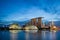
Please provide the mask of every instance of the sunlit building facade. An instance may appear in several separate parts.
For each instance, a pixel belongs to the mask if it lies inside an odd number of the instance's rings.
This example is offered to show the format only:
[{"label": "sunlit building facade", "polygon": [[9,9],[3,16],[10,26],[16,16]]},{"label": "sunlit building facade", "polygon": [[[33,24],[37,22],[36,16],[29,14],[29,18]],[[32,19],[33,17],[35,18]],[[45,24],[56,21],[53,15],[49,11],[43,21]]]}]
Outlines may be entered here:
[{"label": "sunlit building facade", "polygon": [[21,26],[17,24],[11,24],[9,28],[10,29],[21,29]]},{"label": "sunlit building facade", "polygon": [[50,29],[53,30],[57,30],[57,27],[55,26],[53,20],[50,24]]}]

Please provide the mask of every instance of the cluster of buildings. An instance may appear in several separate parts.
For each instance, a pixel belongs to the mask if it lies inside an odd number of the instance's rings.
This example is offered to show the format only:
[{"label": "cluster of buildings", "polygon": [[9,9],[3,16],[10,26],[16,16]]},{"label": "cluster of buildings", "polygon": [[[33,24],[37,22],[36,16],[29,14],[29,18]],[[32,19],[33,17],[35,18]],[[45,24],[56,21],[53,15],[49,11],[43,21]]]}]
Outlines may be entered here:
[{"label": "cluster of buildings", "polygon": [[[33,30],[38,29],[39,30],[44,29],[48,29],[57,30],[57,27],[55,26],[53,21],[52,20],[50,24],[49,22],[49,26],[48,23],[46,26],[45,23],[42,22],[42,18],[44,17],[40,17],[36,18],[32,18],[29,22],[22,26],[24,27],[22,27],[18,24],[16,23],[10,24],[8,28],[6,29],[10,30],[17,30],[21,29],[26,30],[31,30],[32,29]],[[4,28],[5,30],[6,28],[7,27]]]},{"label": "cluster of buildings", "polygon": [[34,29],[32,30],[36,29],[40,30],[41,29],[51,29],[56,30],[57,28],[54,24],[54,22],[52,20],[51,23],[50,22],[48,26],[43,23],[42,20],[43,17],[37,17],[39,18],[34,18],[32,19],[26,24],[22,27],[20,25],[16,24],[9,25],[11,26],[8,28],[13,29],[27,29],[25,30]]}]

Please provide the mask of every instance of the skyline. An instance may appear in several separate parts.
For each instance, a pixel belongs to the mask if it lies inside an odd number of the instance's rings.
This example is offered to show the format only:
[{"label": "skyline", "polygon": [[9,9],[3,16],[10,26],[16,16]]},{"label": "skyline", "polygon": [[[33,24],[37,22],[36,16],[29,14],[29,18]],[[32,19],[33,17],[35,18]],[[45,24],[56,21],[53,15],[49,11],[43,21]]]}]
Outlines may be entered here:
[{"label": "skyline", "polygon": [[0,10],[1,8],[0,13],[1,13],[0,16],[0,20],[3,21],[23,21],[31,19],[37,17],[44,17],[43,20],[52,21],[50,20],[56,21],[60,21],[60,0],[0,0]]}]

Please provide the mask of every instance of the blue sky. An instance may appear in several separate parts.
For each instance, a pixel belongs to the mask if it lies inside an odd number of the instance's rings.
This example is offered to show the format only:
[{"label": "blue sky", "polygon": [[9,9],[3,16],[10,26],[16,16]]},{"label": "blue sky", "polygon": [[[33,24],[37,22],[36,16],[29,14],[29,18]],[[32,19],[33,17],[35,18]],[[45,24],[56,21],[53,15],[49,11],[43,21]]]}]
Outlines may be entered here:
[{"label": "blue sky", "polygon": [[0,0],[0,20],[3,21],[23,21],[28,20],[32,18],[39,17],[44,17],[43,20],[51,21],[52,20],[56,21],[60,21],[60,0]]}]

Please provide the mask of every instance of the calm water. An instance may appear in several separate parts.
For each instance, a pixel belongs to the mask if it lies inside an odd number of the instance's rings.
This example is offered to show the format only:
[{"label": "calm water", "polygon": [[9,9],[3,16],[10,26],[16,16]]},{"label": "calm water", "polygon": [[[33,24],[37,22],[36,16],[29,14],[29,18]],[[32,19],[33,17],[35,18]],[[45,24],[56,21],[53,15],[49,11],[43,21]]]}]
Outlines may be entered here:
[{"label": "calm water", "polygon": [[11,30],[9,31],[0,31],[0,40],[60,40],[60,31],[44,31],[32,30]]}]

